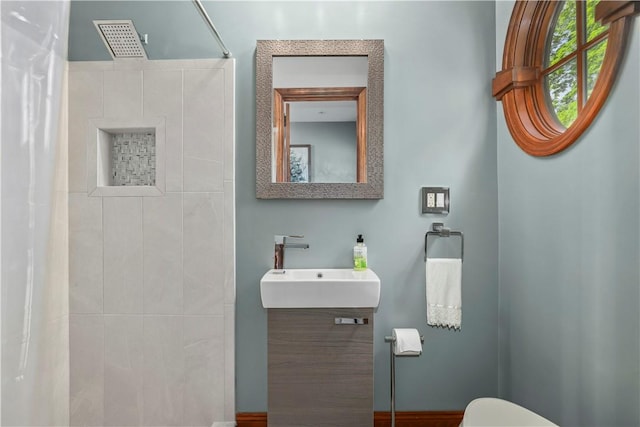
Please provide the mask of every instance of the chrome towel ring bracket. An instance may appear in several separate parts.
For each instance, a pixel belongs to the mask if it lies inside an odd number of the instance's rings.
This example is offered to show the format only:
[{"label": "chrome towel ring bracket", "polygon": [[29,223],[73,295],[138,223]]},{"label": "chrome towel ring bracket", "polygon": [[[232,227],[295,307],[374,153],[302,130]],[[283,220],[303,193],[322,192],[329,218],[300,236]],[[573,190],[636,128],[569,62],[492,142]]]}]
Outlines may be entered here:
[{"label": "chrome towel ring bracket", "polygon": [[460,237],[461,242],[460,247],[460,258],[462,262],[464,258],[464,237],[463,232],[459,231],[451,230],[445,227],[443,223],[432,223],[432,230],[427,232],[425,235],[425,263],[427,259],[428,241],[429,236],[448,237],[452,236],[456,236]]}]

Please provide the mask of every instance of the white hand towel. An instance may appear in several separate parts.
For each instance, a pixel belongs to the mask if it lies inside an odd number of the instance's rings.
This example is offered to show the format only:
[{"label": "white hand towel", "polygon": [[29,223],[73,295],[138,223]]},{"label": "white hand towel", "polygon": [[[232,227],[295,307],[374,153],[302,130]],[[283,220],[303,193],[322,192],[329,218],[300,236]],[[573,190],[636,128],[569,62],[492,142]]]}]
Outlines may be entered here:
[{"label": "white hand towel", "polygon": [[441,326],[457,329],[461,329],[462,308],[461,291],[462,259],[427,258],[426,265],[426,291],[427,313],[427,323],[432,326]]}]

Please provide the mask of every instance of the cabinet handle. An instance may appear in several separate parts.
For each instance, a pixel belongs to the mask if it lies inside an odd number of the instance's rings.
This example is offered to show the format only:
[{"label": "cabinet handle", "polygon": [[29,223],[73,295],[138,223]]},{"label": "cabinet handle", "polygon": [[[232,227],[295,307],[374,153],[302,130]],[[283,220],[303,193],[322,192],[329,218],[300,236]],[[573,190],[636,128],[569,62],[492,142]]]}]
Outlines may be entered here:
[{"label": "cabinet handle", "polygon": [[368,322],[368,318],[354,318],[336,317],[333,322],[337,325],[366,325],[370,322]]}]

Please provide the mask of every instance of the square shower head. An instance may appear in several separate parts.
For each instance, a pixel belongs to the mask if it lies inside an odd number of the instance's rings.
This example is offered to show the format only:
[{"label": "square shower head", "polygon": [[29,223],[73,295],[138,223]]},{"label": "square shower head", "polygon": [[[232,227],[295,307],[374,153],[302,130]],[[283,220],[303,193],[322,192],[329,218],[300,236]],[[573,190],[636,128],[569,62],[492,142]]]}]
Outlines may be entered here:
[{"label": "square shower head", "polygon": [[114,59],[123,58],[138,58],[147,59],[147,55],[141,42],[140,37],[131,20],[94,20],[93,22],[103,41]]}]

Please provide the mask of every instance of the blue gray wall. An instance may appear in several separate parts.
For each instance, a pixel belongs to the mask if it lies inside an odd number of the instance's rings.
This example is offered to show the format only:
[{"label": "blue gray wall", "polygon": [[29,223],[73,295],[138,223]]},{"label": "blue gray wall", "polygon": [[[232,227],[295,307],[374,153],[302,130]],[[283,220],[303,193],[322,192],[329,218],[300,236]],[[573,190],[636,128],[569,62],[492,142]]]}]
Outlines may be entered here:
[{"label": "blue gray wall", "polygon": [[356,137],[357,131],[355,122],[291,122],[291,138],[292,144],[311,144],[311,182],[356,182],[357,155],[356,151]]},{"label": "blue gray wall", "polygon": [[[499,215],[501,394],[546,416],[560,425],[599,426],[640,426],[639,319],[639,216],[640,64],[639,51],[640,28],[636,21],[620,77],[603,109],[590,128],[570,149],[549,158],[531,158],[515,145],[506,127],[500,102],[497,115]],[[497,31],[496,68],[501,69],[502,50],[513,2],[496,2]]]},{"label": "blue gray wall", "polygon": [[[267,407],[266,313],[260,302],[259,279],[272,264],[274,234],[305,234],[310,250],[287,252],[288,267],[350,267],[356,234],[364,234],[369,251],[369,264],[382,280],[381,304],[375,316],[375,409],[389,410],[389,351],[383,339],[395,327],[416,327],[426,336],[425,351],[421,358],[402,359],[397,362],[397,406],[399,410],[433,410],[462,409],[474,397],[498,395],[498,222],[496,130],[496,104],[491,95],[491,80],[495,72],[495,2],[205,2],[206,7],[237,61],[236,113],[237,267],[236,355],[237,359],[237,411],[265,411]],[[257,39],[385,39],[385,199],[377,201],[339,200],[256,200],[255,194],[255,48]],[[71,11],[70,60],[109,60],[90,20],[94,19],[131,18],[140,32],[149,33],[150,45],[146,48],[151,59],[219,57],[221,53],[191,2],[73,2]],[[463,327],[461,333],[426,327],[424,275],[424,235],[434,221],[443,221],[449,226],[466,232]],[[418,207],[421,186],[448,186],[451,190],[451,212],[448,216],[422,215]]]}]

